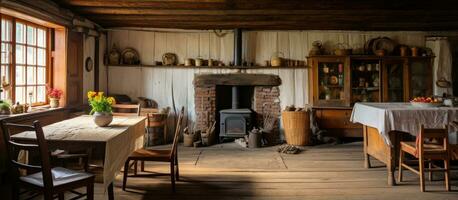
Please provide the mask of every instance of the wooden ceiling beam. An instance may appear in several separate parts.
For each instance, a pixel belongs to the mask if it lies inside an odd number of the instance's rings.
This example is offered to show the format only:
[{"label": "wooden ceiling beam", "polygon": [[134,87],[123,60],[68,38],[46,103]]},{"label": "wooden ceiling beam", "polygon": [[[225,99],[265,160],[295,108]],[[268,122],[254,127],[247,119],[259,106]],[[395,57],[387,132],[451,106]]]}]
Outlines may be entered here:
[{"label": "wooden ceiling beam", "polygon": [[122,7],[131,8],[138,8],[165,9],[222,9],[227,8],[227,4],[225,0],[206,0],[198,2],[194,0],[170,0],[172,1],[164,0],[136,1],[113,0],[61,0],[60,4],[63,5],[69,6],[104,7],[113,7],[124,8]]},{"label": "wooden ceiling beam", "polygon": [[424,23],[437,22],[437,23],[444,22],[454,22],[458,23],[458,15],[448,17],[442,20],[438,20],[427,15],[420,17],[415,17],[402,15],[382,16],[366,16],[364,19],[345,16],[325,15],[287,15],[289,16],[281,15],[254,15],[250,16],[236,15],[223,15],[210,17],[198,15],[91,15],[89,19],[96,21],[130,21],[166,21],[173,23],[177,21],[196,22],[231,22],[236,25],[239,21],[255,23],[259,21],[291,21],[297,23],[319,22],[324,23],[328,23],[329,19],[333,19],[332,22],[340,23],[345,22],[361,22],[368,23],[377,22],[381,23],[389,21],[393,23],[408,22],[414,22],[418,23],[420,21]]},{"label": "wooden ceiling beam", "polygon": [[458,11],[453,10],[382,10],[378,9],[374,10],[278,10],[274,9],[254,10],[200,10],[178,9],[159,9],[137,8],[118,8],[96,7],[75,7],[73,10],[81,14],[88,15],[98,15],[102,14],[111,15],[203,15],[207,16],[222,15],[350,15],[353,17],[358,16],[362,17],[374,15],[384,16],[397,15],[419,17],[418,13],[423,13],[423,16],[432,16],[436,17],[443,16],[443,17],[448,16],[458,15]]},{"label": "wooden ceiling beam", "polygon": [[357,0],[328,0],[324,1],[316,0],[235,0],[147,0],[149,1],[141,0],[57,0],[56,1],[64,5],[75,6],[82,6],[121,7],[137,7],[159,9],[272,9],[272,8],[280,10],[299,9],[321,10],[338,9],[396,9],[400,10],[417,9],[435,9],[450,10],[458,8],[458,6],[454,0],[437,0],[433,1],[427,0],[389,0],[379,1]]},{"label": "wooden ceiling beam", "polygon": [[170,28],[197,29],[209,30],[210,29],[229,29],[240,28],[254,30],[331,30],[360,30],[383,31],[440,31],[444,29],[441,27],[450,27],[451,30],[458,30],[458,23],[417,23],[413,22],[405,23],[395,23],[391,24],[381,23],[351,22],[329,22],[325,23],[321,22],[303,22],[305,23],[289,21],[258,21],[255,23],[244,21],[211,23],[205,22],[176,21],[172,23],[165,21],[159,21],[155,20],[151,21],[113,21],[109,20],[104,22],[102,26],[110,28],[111,27],[143,27],[166,28]]}]

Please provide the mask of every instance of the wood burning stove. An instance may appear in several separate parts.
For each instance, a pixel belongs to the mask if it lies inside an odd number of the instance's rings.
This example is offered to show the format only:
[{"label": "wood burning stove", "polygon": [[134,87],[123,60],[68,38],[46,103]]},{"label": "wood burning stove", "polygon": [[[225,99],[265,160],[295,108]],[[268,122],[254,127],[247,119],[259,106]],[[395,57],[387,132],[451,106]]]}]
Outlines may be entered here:
[{"label": "wood burning stove", "polygon": [[221,141],[225,138],[235,138],[244,137],[247,133],[247,132],[253,128],[253,124],[252,121],[254,112],[250,109],[246,108],[239,108],[239,101],[238,86],[232,86],[232,108],[223,110],[220,111],[220,132],[219,136]]},{"label": "wood burning stove", "polygon": [[244,137],[247,133],[247,132],[253,128],[253,121],[252,123],[253,116],[253,112],[249,109],[228,109],[220,111],[220,139],[229,138],[235,138]]}]

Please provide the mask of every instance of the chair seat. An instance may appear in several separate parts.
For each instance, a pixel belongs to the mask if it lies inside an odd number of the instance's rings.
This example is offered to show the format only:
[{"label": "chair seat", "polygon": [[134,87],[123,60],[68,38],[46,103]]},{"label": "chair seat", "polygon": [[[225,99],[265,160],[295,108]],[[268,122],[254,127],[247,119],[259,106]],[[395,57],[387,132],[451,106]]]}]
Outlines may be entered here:
[{"label": "chair seat", "polygon": [[[434,144],[424,144],[423,147],[424,155],[427,156],[427,155],[446,154],[447,152],[448,151],[444,150],[442,145]],[[418,158],[416,146],[416,142],[412,141],[413,142],[401,142],[401,150],[402,150]]]},{"label": "chair seat", "polygon": [[170,161],[170,158],[171,150],[164,150],[144,149],[139,149],[135,151],[129,156],[130,161],[131,160],[135,160],[154,161]]},{"label": "chair seat", "polygon": [[[60,167],[56,167],[51,169],[51,171],[53,179],[53,183],[54,187],[62,186],[67,184],[92,178],[95,176],[93,175],[88,173],[75,171],[68,169]],[[44,187],[43,180],[42,172],[37,172],[39,173],[36,173],[25,176],[20,177],[20,181],[40,188]]]}]

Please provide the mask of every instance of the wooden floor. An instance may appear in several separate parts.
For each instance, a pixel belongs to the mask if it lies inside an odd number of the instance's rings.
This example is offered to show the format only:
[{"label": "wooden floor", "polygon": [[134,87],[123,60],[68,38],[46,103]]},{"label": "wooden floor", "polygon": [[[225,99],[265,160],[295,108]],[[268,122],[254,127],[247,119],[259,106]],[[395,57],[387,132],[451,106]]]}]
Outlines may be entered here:
[{"label": "wooden floor", "polygon": [[[421,193],[418,182],[418,177],[409,172],[405,173],[405,182],[393,187],[387,186],[386,182],[386,170],[382,167],[367,169],[363,167],[362,142],[352,143],[332,146],[328,145],[309,147],[299,155],[287,155],[277,153],[275,147],[256,149],[244,149],[233,143],[228,143],[205,148],[193,148],[179,147],[181,180],[177,185],[177,193],[172,195],[169,176],[160,176],[156,174],[152,177],[128,178],[128,192],[120,189],[122,176],[118,176],[115,186],[115,199],[137,199],[141,200],[152,199],[309,199],[413,199],[417,200],[426,199],[458,199],[458,170],[453,173],[452,192],[444,192],[443,181],[426,182],[426,188],[429,192]],[[148,171],[161,172],[168,172],[168,165],[150,163],[146,166]],[[101,186],[96,185],[96,199],[104,199],[104,194]],[[382,166],[380,162],[375,162],[375,166]]]}]

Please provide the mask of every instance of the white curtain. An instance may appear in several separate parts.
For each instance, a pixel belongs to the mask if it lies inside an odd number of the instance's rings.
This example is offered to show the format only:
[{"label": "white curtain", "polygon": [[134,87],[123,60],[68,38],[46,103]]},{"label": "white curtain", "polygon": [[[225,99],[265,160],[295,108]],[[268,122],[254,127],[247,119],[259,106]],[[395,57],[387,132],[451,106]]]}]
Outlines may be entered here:
[{"label": "white curtain", "polygon": [[449,41],[447,37],[426,37],[426,47],[431,48],[435,56],[433,68],[433,90],[434,95],[442,95],[443,93],[447,93],[453,96],[453,92],[452,88],[441,88],[436,85],[436,80],[443,78],[448,81],[452,82],[452,57],[450,45]]}]

